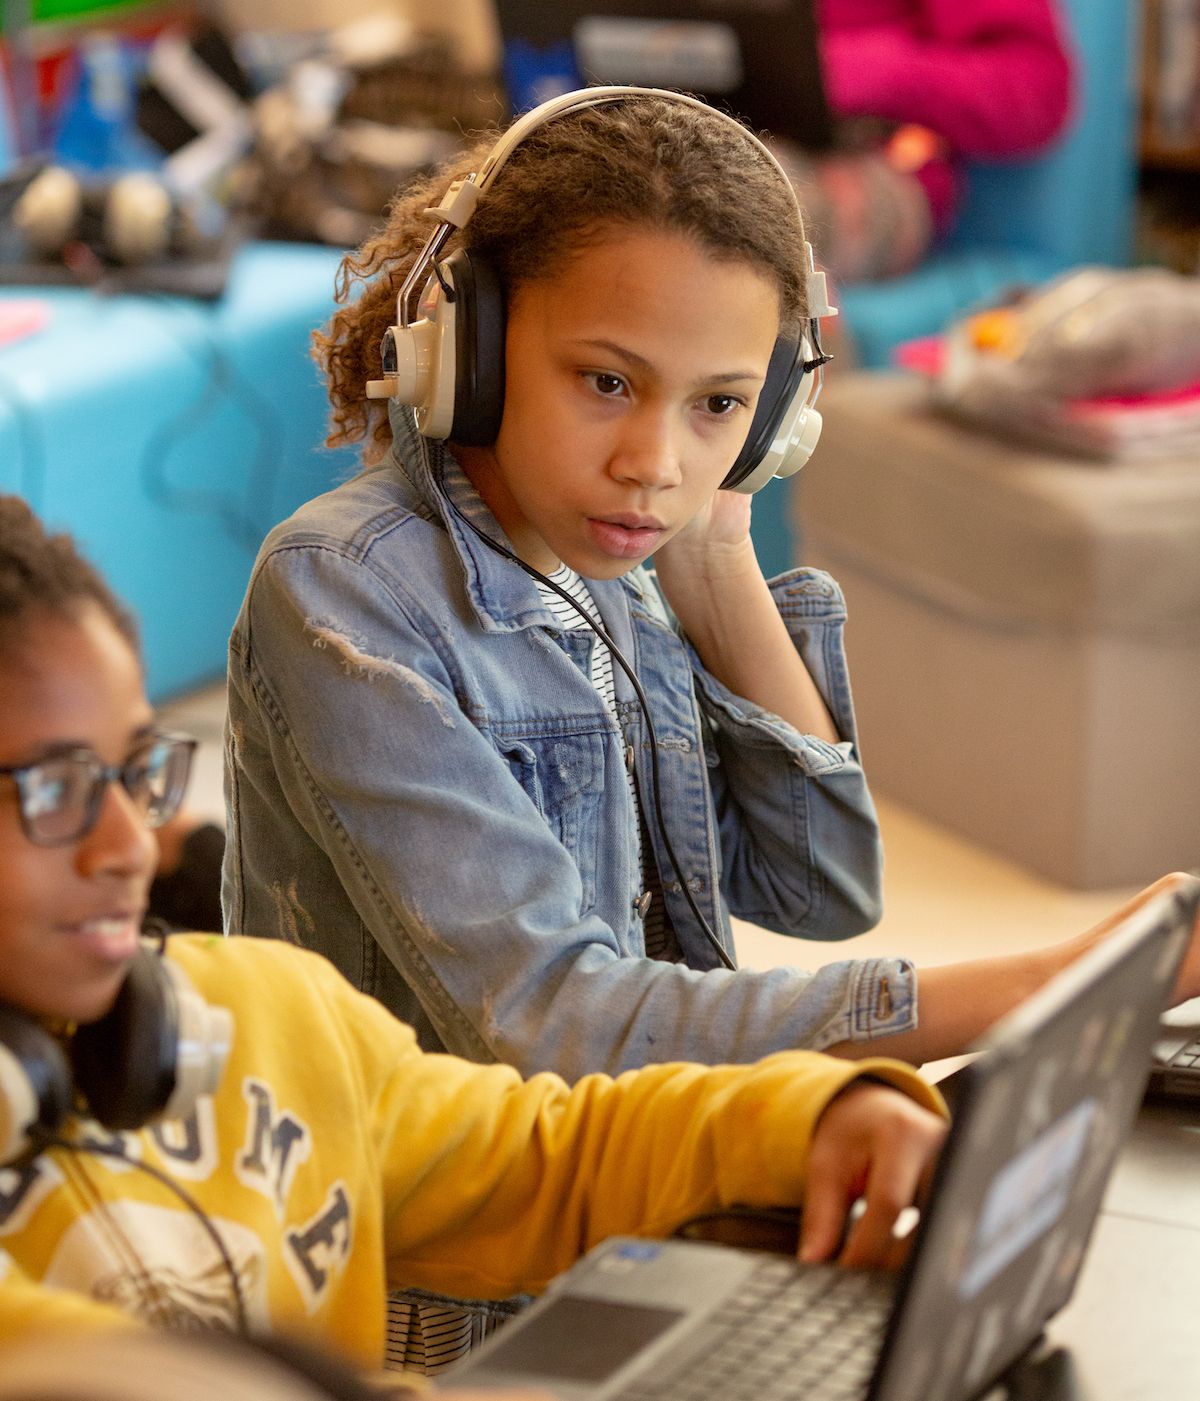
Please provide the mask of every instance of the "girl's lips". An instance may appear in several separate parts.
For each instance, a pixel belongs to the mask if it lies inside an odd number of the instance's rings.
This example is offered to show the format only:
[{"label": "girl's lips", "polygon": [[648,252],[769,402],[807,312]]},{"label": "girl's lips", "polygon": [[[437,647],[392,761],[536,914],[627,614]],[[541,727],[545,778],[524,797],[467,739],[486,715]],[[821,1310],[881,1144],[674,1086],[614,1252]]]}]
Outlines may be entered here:
[{"label": "girl's lips", "polygon": [[651,553],[664,534],[665,527],[653,525],[634,525],[596,518],[588,518],[588,526],[594,540],[605,553],[617,558],[637,558]]},{"label": "girl's lips", "polygon": [[117,963],[131,960],[138,953],[141,929],[140,917],[133,915],[120,915],[92,919],[67,927],[67,933],[94,956],[103,961]]}]

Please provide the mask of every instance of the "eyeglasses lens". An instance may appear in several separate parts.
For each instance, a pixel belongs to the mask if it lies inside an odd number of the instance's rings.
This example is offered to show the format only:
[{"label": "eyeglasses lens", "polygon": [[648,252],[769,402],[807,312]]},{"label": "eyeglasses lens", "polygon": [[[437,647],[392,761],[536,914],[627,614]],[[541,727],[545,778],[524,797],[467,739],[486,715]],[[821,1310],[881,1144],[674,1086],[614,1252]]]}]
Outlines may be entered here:
[{"label": "eyeglasses lens", "polygon": [[150,828],[160,827],[179,810],[189,779],[194,744],[188,739],[158,736],[134,753],[117,774],[107,768],[93,755],[82,753],[52,758],[27,767],[20,776],[21,809],[29,837],[40,844],[57,845],[79,839],[93,827],[99,813],[105,785],[117,777]]},{"label": "eyeglasses lens", "polygon": [[193,749],[191,742],[164,738],[158,740],[139,758],[135,758],[127,768],[123,781],[133,800],[144,813],[148,826],[155,828],[169,820],[179,809],[189,780]]},{"label": "eyeglasses lens", "polygon": [[46,844],[57,844],[72,840],[86,827],[94,794],[98,787],[98,762],[81,757],[65,756],[33,765],[24,771],[21,781],[22,810],[31,839]]}]

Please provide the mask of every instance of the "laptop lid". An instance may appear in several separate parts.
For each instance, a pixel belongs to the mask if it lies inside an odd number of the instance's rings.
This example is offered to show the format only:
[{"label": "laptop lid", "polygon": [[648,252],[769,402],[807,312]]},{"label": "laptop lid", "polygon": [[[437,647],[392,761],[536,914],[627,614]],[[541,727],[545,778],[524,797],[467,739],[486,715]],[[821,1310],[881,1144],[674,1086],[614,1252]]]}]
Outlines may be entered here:
[{"label": "laptop lid", "polygon": [[1144,1091],[1160,1016],[1196,917],[1200,881],[1190,881],[1180,890],[1160,893],[994,1027],[974,1048],[982,1054],[959,1073],[954,1124],[939,1163],[914,1247],[903,1274],[870,1395],[871,1401],[960,1401],[978,1394],[1030,1348],[1073,1292],[1115,1159],[1128,1134]]},{"label": "laptop lid", "polygon": [[593,83],[663,87],[689,92],[745,120],[758,131],[789,137],[816,151],[832,142],[833,126],[823,84],[812,0],[552,0],[494,0],[502,41],[505,80],[512,106],[518,113],[562,92]]}]

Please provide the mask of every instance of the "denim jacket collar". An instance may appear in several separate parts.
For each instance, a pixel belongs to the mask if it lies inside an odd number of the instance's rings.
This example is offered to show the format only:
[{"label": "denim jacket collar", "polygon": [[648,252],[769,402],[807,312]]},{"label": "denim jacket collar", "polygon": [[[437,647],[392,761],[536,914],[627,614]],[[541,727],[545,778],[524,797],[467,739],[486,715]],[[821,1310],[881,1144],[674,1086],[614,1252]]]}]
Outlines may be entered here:
[{"label": "denim jacket collar", "polygon": [[[472,525],[511,551],[512,543],[445,443],[419,434],[410,408],[389,403],[392,445],[382,465],[406,481],[415,493],[421,513],[440,520],[452,541],[463,568],[468,599],[482,627],[488,632],[514,632],[533,627],[563,630],[543,603],[532,580],[482,541],[472,529]],[[604,618],[618,613],[613,593],[624,590],[633,605],[646,598],[639,568],[614,581],[588,580],[589,589]]]}]

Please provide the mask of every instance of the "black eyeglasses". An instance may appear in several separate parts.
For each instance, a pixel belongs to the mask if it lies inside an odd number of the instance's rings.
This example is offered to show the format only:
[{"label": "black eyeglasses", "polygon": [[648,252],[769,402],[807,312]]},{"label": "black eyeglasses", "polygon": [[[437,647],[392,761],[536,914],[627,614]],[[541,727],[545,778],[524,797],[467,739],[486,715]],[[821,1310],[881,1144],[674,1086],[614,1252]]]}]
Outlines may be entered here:
[{"label": "black eyeglasses", "polygon": [[196,740],[182,735],[155,732],[139,743],[121,765],[105,765],[91,749],[75,749],[21,766],[0,766],[0,775],[10,776],[16,784],[22,829],[30,841],[41,846],[65,845],[84,837],[97,823],[106,786],[114,781],[121,784],[150,829],[160,827],[178,811],[187,787]]}]

